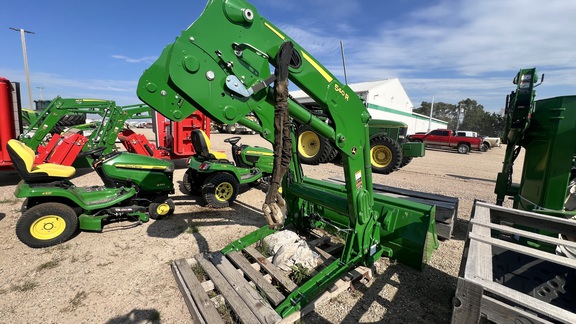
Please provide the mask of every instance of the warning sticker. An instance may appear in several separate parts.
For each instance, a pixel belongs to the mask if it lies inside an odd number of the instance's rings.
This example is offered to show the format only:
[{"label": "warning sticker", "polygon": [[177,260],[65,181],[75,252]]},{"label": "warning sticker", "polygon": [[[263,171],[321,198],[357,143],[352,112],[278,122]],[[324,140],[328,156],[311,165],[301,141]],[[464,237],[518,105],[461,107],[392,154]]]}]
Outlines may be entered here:
[{"label": "warning sticker", "polygon": [[355,173],[356,187],[359,190],[362,186],[362,174],[360,170]]}]

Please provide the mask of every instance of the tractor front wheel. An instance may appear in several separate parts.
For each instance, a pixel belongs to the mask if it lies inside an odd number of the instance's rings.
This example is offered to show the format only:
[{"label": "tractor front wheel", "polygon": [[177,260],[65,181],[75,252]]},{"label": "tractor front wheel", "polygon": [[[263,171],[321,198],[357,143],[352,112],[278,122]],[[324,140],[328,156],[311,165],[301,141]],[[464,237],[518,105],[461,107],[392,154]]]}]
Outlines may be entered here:
[{"label": "tractor front wheel", "polygon": [[156,199],[148,206],[149,214],[150,218],[157,220],[167,217],[173,214],[175,210],[175,204],[172,199],[162,197]]},{"label": "tractor front wheel", "polygon": [[16,233],[19,240],[28,246],[34,248],[42,248],[52,246],[63,242],[69,239],[76,231],[78,227],[78,219],[74,210],[65,204],[59,203],[48,202],[31,207],[24,212],[16,224]]},{"label": "tractor front wheel", "polygon": [[215,208],[220,208],[229,207],[237,197],[239,188],[238,180],[232,175],[225,172],[218,172],[207,177],[202,187],[202,194],[208,206]]},{"label": "tractor front wheel", "polygon": [[[298,156],[300,161],[305,164],[316,165],[322,162],[321,160],[326,150],[331,150],[332,148],[327,146],[327,140],[323,137],[316,133],[311,127],[307,125],[302,125],[298,130],[298,143],[297,147],[298,151]],[[327,152],[329,155],[330,151]]]},{"label": "tractor front wheel", "polygon": [[370,156],[373,173],[377,173],[388,174],[396,170],[400,167],[402,160],[402,151],[399,144],[394,140],[385,136],[380,135],[375,137],[370,140]]},{"label": "tractor front wheel", "polygon": [[413,157],[403,157],[403,158],[399,167],[401,168],[405,166],[410,163],[413,159]]}]

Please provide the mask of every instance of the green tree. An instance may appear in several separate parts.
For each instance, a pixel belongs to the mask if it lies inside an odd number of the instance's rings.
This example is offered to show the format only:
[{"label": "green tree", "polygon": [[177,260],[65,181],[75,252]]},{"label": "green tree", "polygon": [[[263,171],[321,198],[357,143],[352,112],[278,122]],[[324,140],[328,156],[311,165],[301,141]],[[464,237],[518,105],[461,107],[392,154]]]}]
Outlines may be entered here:
[{"label": "green tree", "polygon": [[[459,102],[455,105],[442,102],[434,103],[432,117],[449,122],[446,128],[475,131],[482,135],[502,137],[504,132],[505,118],[501,114],[495,113],[490,113],[485,111],[483,105],[472,99],[468,98]],[[428,116],[430,115],[431,103],[423,101],[419,107],[414,109],[413,112]],[[458,117],[458,107],[462,108]],[[460,116],[460,122],[457,121]]]},{"label": "green tree", "polygon": [[[448,121],[448,128],[455,128],[456,122],[457,111],[455,105],[442,102],[435,102],[433,108],[432,117],[435,118],[446,121]],[[430,102],[423,101],[419,108],[413,109],[413,112],[427,116],[431,115],[430,114],[431,104]]]},{"label": "green tree", "polygon": [[459,102],[458,105],[461,109],[460,120],[461,120],[460,124],[458,128],[464,130],[469,130],[478,132],[482,132],[480,130],[484,128],[488,113],[484,111],[484,107],[476,102],[478,101],[467,98],[467,99]]}]

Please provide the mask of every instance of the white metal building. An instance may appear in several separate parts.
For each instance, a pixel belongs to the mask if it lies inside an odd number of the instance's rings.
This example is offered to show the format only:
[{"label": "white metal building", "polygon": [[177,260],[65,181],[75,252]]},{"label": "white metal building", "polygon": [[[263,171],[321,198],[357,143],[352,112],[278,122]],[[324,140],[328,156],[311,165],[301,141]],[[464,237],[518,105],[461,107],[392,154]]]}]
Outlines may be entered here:
[{"label": "white metal building", "polygon": [[[413,104],[405,91],[398,78],[369,82],[350,84],[349,86],[365,103],[373,119],[379,119],[401,121],[408,125],[408,134],[412,134],[418,132],[425,132],[439,128],[447,128],[447,122],[412,112]],[[290,93],[294,98],[304,104],[313,101],[305,92],[298,90]]]}]

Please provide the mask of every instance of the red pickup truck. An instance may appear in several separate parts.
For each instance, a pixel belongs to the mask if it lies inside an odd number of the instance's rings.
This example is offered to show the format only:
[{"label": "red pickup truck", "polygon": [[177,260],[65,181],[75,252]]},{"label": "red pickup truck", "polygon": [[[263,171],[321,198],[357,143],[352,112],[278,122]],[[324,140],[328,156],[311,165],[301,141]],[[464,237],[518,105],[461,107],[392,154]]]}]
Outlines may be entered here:
[{"label": "red pickup truck", "polygon": [[446,129],[437,129],[424,134],[414,134],[408,136],[408,140],[414,142],[424,142],[426,146],[435,147],[448,147],[457,149],[458,153],[465,154],[469,153],[472,150],[482,151],[482,140],[480,137],[456,136],[456,132],[454,130]]}]

